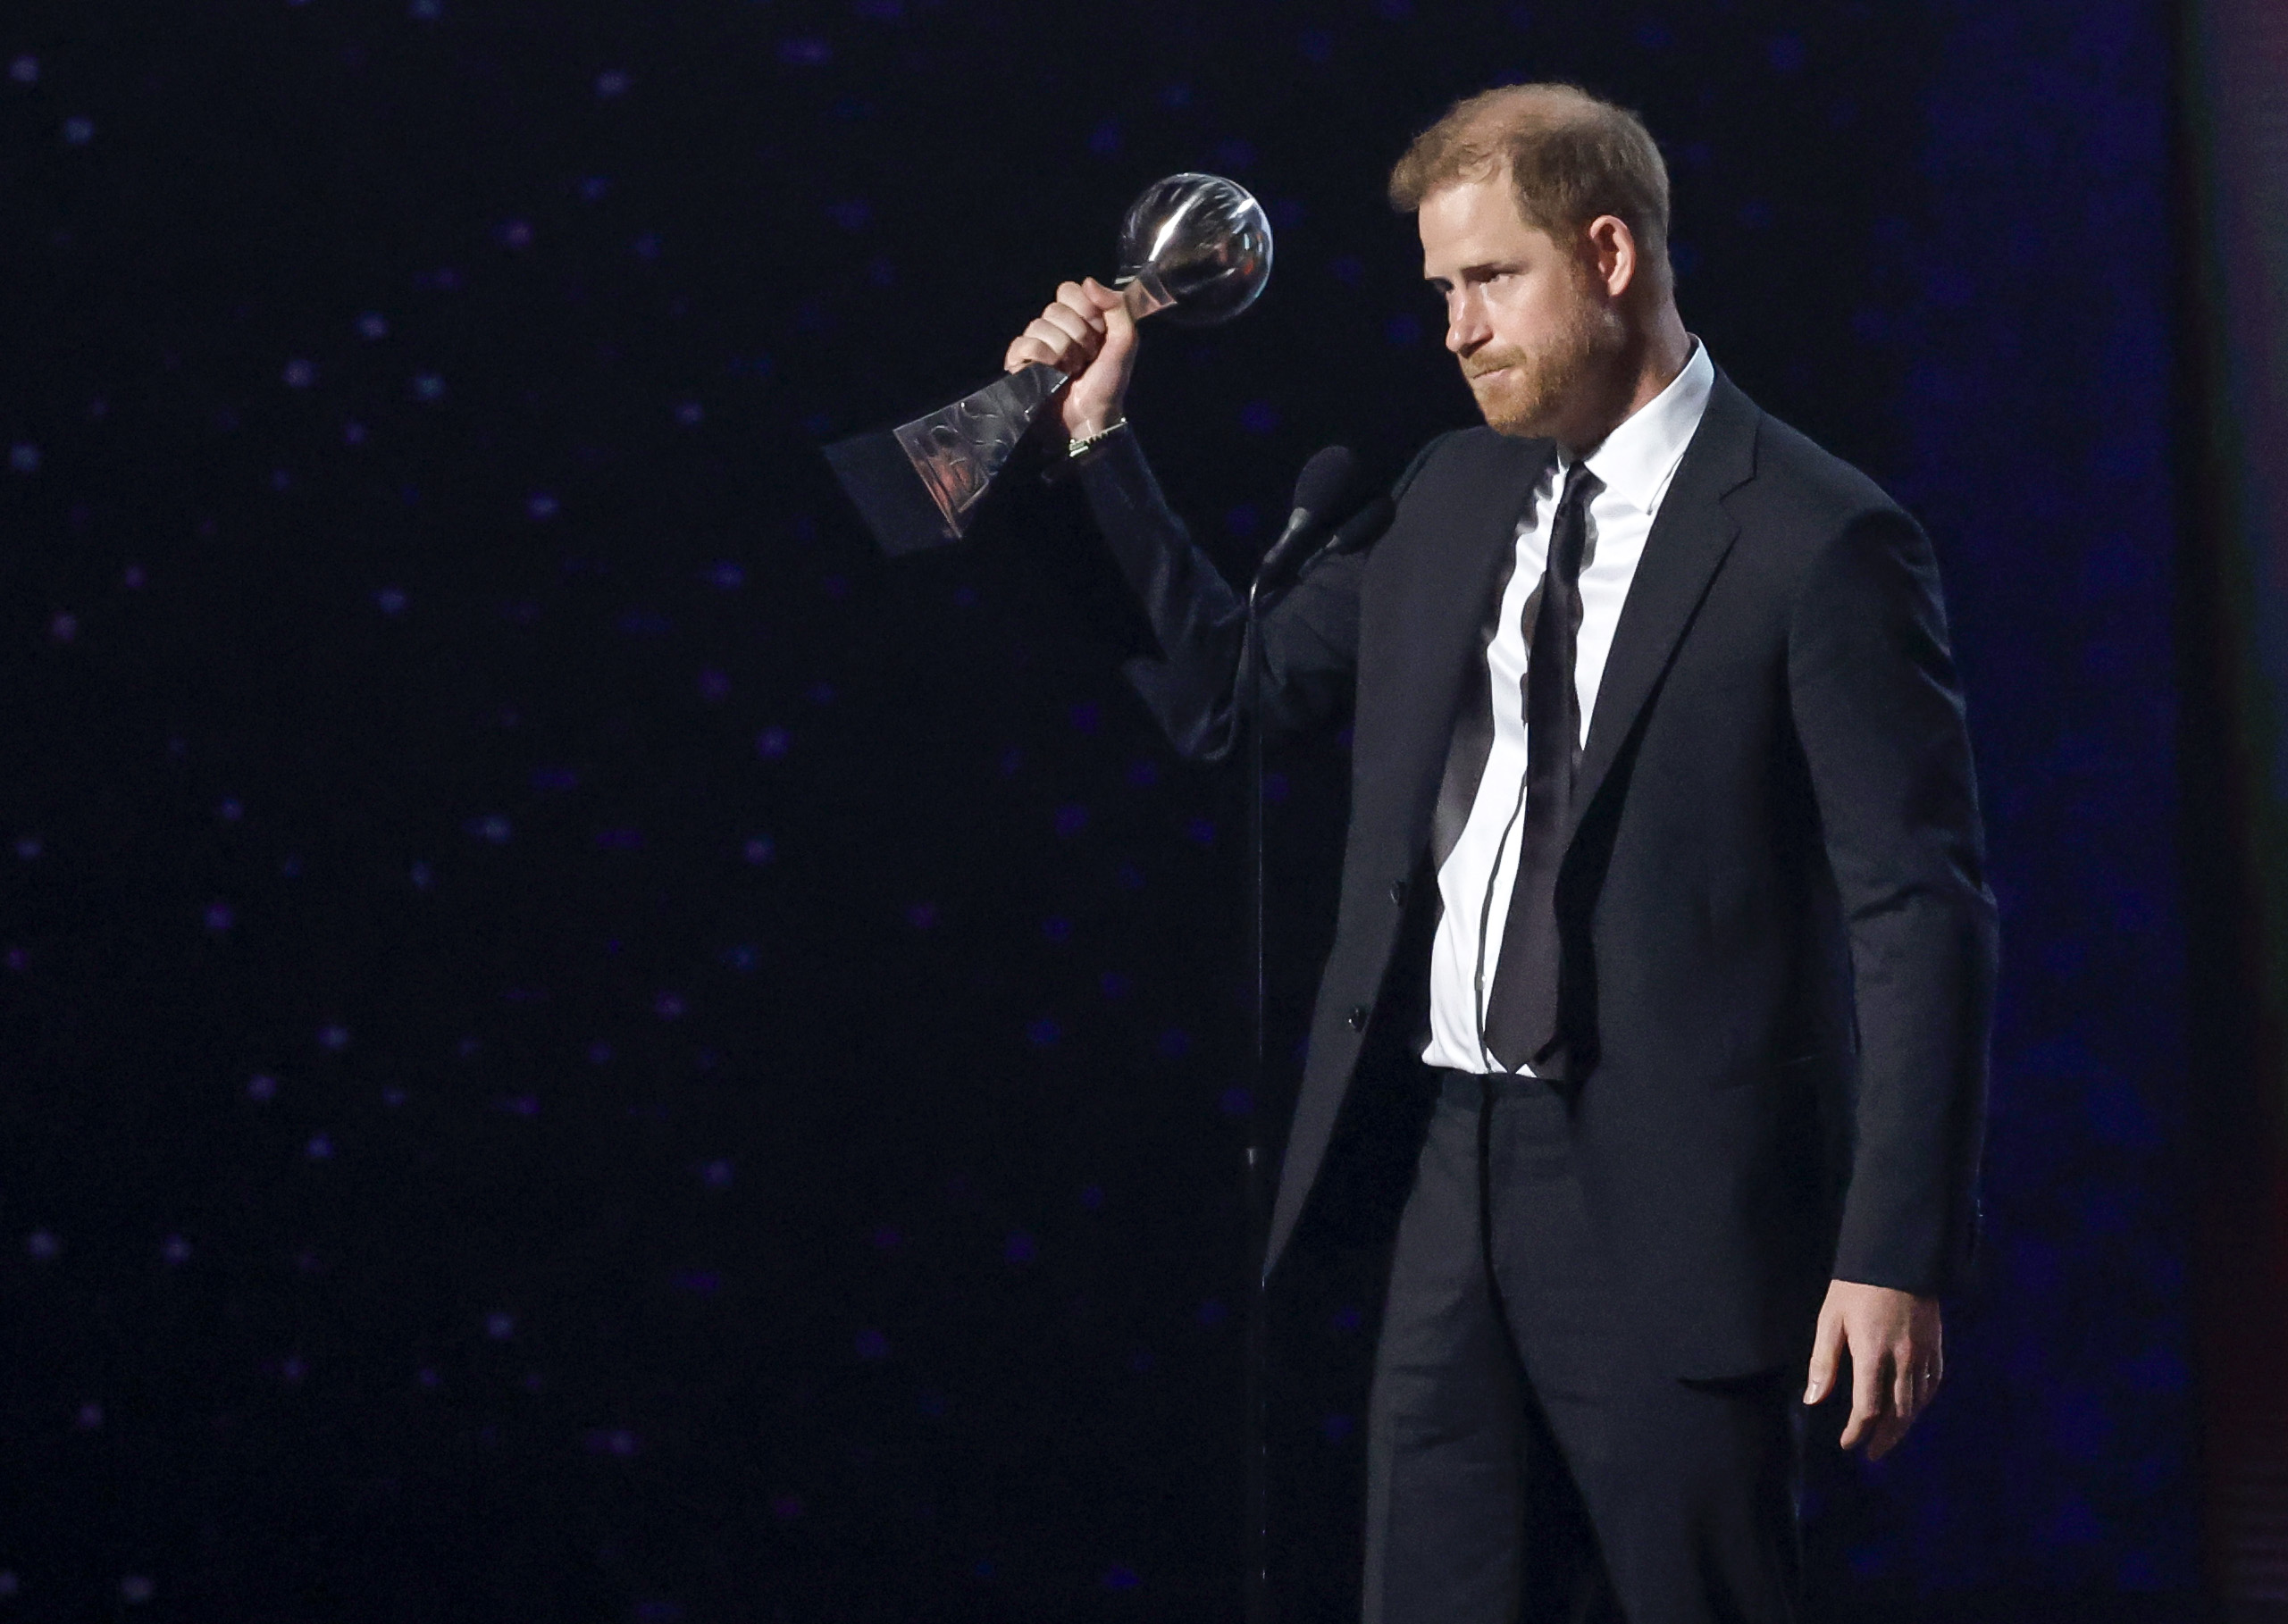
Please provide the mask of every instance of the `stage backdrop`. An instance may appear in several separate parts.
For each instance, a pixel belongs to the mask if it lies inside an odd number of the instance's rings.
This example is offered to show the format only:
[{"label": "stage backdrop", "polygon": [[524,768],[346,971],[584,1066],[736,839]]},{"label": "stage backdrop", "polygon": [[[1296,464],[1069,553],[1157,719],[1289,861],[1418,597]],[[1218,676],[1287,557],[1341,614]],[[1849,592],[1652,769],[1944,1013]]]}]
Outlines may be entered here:
[{"label": "stage backdrop", "polygon": [[[885,566],[831,488],[815,447],[979,382],[1061,277],[1106,272],[1126,199],[1164,172],[1219,170],[1258,190],[1279,233],[1270,292],[1230,329],[1149,336],[1133,413],[1178,503],[1235,572],[1266,543],[1304,456],[1342,439],[1384,479],[1429,434],[1471,419],[1409,232],[1379,202],[1387,162],[1451,97],[1508,78],[1573,78],[1643,109],[1674,166],[1681,305],[1719,363],[1764,405],[1873,472],[1925,519],[1942,557],[1985,794],[2007,952],[1980,1284],[1950,1310],[1946,1398],[1892,1463],[1862,1470],[1814,1437],[1810,1559],[1830,1611],[1863,1618],[1883,1598],[2120,1589],[2166,1607],[2194,1584],[2181,1149],[2183,944],[2175,889],[2166,53],[2158,0],[1937,4],[1068,5],[759,0],[256,0],[201,7],[11,5],[0,18],[0,601],[8,747],[0,799],[0,1611],[27,1618],[861,1620],[1231,1618],[1236,1606],[1241,1119],[1283,1106],[1239,1087],[1240,808],[1228,778],[1176,763],[1113,673],[1136,630],[1069,505],[1019,491],[975,545]],[[1292,1617],[1338,1616],[1353,1592],[1373,1256],[1331,1229],[1278,1294],[1276,1543]],[[1274,949],[1284,1078],[1330,912],[1342,741],[1278,763]]]}]

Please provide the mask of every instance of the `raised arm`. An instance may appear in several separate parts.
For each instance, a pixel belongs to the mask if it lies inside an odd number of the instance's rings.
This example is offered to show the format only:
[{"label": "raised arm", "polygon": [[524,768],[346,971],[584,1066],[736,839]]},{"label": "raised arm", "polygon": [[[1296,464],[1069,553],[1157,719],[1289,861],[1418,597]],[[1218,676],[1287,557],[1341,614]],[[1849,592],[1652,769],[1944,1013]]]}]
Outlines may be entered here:
[{"label": "raised arm", "polygon": [[[1057,400],[1052,432],[1091,444],[1072,469],[1118,565],[1138,598],[1159,651],[1129,661],[1124,670],[1177,749],[1193,759],[1220,760],[1239,736],[1236,693],[1245,630],[1245,605],[1168,504],[1123,414],[1136,354],[1136,328],[1118,294],[1093,280],[1062,284],[1056,299],[1010,345],[1006,363],[1011,370],[1035,362],[1056,366],[1073,380]],[[1319,724],[1341,711],[1353,689],[1362,557],[1317,558],[1264,617],[1264,723],[1275,738]]]}]

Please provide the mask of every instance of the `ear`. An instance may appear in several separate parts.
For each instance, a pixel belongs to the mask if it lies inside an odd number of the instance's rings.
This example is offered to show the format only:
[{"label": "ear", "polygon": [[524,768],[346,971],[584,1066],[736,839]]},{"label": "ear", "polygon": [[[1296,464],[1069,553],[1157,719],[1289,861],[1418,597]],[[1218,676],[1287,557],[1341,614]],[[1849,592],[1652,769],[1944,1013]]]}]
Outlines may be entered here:
[{"label": "ear", "polygon": [[1621,299],[1635,283],[1641,269],[1638,248],[1630,227],[1619,217],[1608,214],[1596,217],[1585,229],[1586,250],[1591,273],[1612,300]]}]

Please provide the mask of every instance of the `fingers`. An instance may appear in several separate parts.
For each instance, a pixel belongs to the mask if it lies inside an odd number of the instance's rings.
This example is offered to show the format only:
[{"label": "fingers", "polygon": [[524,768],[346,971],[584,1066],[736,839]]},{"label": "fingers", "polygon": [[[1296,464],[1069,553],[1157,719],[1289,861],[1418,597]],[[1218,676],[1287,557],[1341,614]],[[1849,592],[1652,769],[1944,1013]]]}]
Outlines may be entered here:
[{"label": "fingers", "polygon": [[1014,373],[1029,364],[1058,365],[1061,356],[1052,347],[1032,336],[1021,336],[1012,342],[1005,355],[1004,371]]},{"label": "fingers", "polygon": [[1095,297],[1080,284],[1069,281],[1060,287],[1058,297],[1025,330],[1006,353],[1005,369],[1013,371],[1027,364],[1049,364],[1069,373],[1078,373],[1094,359],[1105,339],[1107,320]]},{"label": "fingers", "polygon": [[1854,1347],[1852,1363],[1852,1410],[1840,1443],[1845,1450],[1872,1437],[1872,1431],[1885,1411],[1885,1393],[1888,1359],[1873,1355],[1864,1357]]},{"label": "fingers", "polygon": [[1831,1303],[1823,1308],[1817,1324],[1804,1401],[1807,1404],[1817,1404],[1827,1396],[1833,1384],[1843,1330],[1841,1316]]}]

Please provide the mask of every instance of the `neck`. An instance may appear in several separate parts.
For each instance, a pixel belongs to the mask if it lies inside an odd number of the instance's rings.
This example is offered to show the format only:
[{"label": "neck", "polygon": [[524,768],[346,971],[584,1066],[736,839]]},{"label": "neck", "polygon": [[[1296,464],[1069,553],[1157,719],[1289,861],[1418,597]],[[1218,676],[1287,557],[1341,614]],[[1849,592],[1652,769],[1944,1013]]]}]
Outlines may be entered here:
[{"label": "neck", "polygon": [[1555,438],[1568,462],[1592,453],[1618,425],[1655,398],[1677,378],[1690,357],[1691,343],[1672,299],[1664,298],[1647,320],[1631,323],[1625,341],[1614,356],[1601,389],[1588,392],[1577,422],[1567,424]]}]

